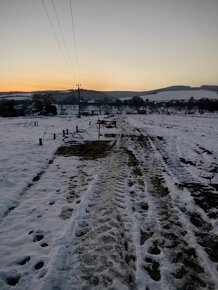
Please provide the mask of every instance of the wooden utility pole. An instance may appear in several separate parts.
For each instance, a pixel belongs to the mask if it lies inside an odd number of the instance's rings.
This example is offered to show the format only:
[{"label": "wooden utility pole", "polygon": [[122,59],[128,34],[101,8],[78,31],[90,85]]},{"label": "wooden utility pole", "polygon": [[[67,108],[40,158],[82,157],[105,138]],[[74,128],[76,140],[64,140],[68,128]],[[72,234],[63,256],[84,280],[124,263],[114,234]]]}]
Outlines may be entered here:
[{"label": "wooden utility pole", "polygon": [[78,118],[82,117],[81,116],[81,112],[80,99],[80,90],[81,84],[77,84],[78,90]]}]

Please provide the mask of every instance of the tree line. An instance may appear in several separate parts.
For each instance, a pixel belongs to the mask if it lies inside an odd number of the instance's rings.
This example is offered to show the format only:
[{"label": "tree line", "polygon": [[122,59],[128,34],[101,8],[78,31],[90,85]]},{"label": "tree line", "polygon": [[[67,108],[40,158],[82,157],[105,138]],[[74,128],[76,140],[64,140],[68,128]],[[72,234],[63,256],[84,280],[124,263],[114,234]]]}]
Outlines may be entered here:
[{"label": "tree line", "polygon": [[21,100],[17,99],[12,99],[10,100],[4,99],[0,101],[0,116],[5,117],[14,117],[30,115],[57,115],[57,108],[55,104],[54,99],[48,94],[49,95],[35,94],[32,99]]},{"label": "tree line", "polygon": [[[156,101],[147,99],[143,100],[140,96],[133,96],[132,98],[124,100],[117,99],[113,100],[106,98],[94,101],[91,104],[86,100],[81,99],[81,107],[84,111],[90,105],[99,109],[101,113],[101,107],[107,108],[109,112],[114,107],[119,113],[130,108],[140,113],[146,114],[153,113],[161,113],[165,114],[176,113],[195,113],[197,112],[201,114],[207,112],[211,113],[218,112],[218,100],[214,99],[202,98],[197,100],[192,97],[188,101],[182,100]],[[57,99],[51,94],[34,94],[32,99],[20,100],[10,100],[4,99],[0,101],[0,117],[11,117],[31,115],[57,115],[57,105],[78,105],[78,99],[74,97],[68,97],[62,100],[61,98]]]}]

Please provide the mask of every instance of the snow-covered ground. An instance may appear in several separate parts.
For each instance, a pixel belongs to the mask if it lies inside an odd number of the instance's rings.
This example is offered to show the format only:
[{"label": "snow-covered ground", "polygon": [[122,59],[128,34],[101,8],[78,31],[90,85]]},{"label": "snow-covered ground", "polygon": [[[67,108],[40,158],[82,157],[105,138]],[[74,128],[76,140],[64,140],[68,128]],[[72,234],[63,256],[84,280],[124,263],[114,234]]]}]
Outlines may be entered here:
[{"label": "snow-covered ground", "polygon": [[13,93],[15,94],[11,93],[13,94],[0,94],[0,101],[1,99],[14,100],[27,100],[32,98],[33,94],[34,93]]},{"label": "snow-covered ground", "polygon": [[[37,176],[40,172],[45,171],[56,150],[62,142],[63,136],[63,130],[67,131],[68,128],[69,133],[76,131],[76,126],[82,129],[90,128],[90,122],[96,123],[96,118],[84,118],[80,120],[75,117],[52,117],[30,118],[15,118],[7,119],[1,118],[0,121],[1,139],[0,146],[0,162],[1,166],[0,171],[0,182],[1,186],[0,191],[0,219],[10,207],[14,207],[18,201],[20,195],[33,183],[32,179]],[[39,146],[39,138],[43,138],[43,146]],[[54,140],[54,134],[56,134],[56,140]],[[97,135],[97,129],[95,129],[96,133]]]},{"label": "snow-covered ground", "polygon": [[[209,115],[205,116],[195,115],[190,116],[180,115],[182,116],[176,115],[169,116],[163,115],[153,115],[147,115],[143,117],[135,115],[133,118],[129,117],[130,122],[131,122],[140,128],[145,128],[150,135],[159,136],[163,137],[164,146],[167,151],[172,154],[171,148],[179,159],[187,159],[188,163],[185,165],[192,175],[196,175],[202,182],[204,179],[207,184],[209,179],[203,177],[213,176],[210,172],[214,166],[217,166],[218,158],[218,146],[217,142],[218,134],[218,115]],[[216,173],[211,180],[216,183],[218,183],[218,177]],[[163,145],[162,148],[158,148],[159,150],[163,150]]]},{"label": "snow-covered ground", "polygon": [[[139,96],[144,100],[148,99],[151,101],[160,101],[179,100],[188,100],[192,97],[194,97],[194,99],[198,100],[202,98],[214,99],[218,99],[218,95],[216,91],[204,90],[186,90],[182,91],[173,91],[159,92],[155,94],[151,94]],[[122,98],[122,100],[129,99],[131,98]]]},{"label": "snow-covered ground", "polygon": [[[112,128],[101,125],[100,143],[98,140],[98,117],[61,117],[23,118],[0,119],[1,136],[0,141],[0,254],[0,289],[151,289],[217,289],[218,285],[218,219],[218,192],[218,119],[217,115],[209,116],[120,115],[106,121],[116,121],[117,127]],[[43,146],[38,146],[39,138],[43,138]],[[69,130],[69,135],[63,138],[63,132]],[[78,125],[79,132],[72,135]],[[55,132],[56,139],[52,140]]]}]

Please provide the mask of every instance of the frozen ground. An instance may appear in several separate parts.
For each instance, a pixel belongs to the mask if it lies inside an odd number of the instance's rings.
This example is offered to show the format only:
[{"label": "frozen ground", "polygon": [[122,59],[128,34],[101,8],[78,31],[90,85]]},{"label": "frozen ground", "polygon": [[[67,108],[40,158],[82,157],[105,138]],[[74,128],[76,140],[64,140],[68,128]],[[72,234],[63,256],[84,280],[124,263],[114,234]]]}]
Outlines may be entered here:
[{"label": "frozen ground", "polygon": [[[78,119],[74,118],[1,119],[0,192],[1,215],[0,226],[0,289],[151,289],[218,289],[218,207],[217,191],[218,187],[218,120],[216,116],[211,117],[171,116],[152,115],[146,116],[118,116],[116,128],[107,128],[102,125],[100,142],[97,141],[98,131],[95,117]],[[76,125],[85,130],[73,135]],[[70,134],[63,139],[62,129],[68,129]],[[44,139],[43,146],[37,145],[40,137]],[[53,140],[53,133],[57,133],[57,139]]]}]

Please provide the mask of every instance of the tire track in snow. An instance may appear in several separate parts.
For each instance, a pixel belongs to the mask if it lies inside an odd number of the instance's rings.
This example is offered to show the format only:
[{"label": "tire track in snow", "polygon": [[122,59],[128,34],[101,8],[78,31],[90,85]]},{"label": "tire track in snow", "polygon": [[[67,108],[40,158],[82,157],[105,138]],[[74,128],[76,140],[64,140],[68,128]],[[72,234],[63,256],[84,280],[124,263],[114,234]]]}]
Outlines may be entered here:
[{"label": "tire track in snow", "polygon": [[71,241],[69,241],[68,256],[64,269],[68,269],[62,273],[61,281],[65,280],[65,286],[56,284],[57,289],[64,289],[68,287],[72,289],[106,289],[111,287],[114,289],[135,289],[135,257],[133,244],[130,230],[131,226],[131,218],[128,212],[128,204],[126,192],[127,172],[126,174],[128,155],[118,146],[112,154],[106,158],[103,170],[96,180],[89,189],[86,198],[81,203],[81,208],[74,226]]},{"label": "tire track in snow", "polygon": [[[156,154],[147,137],[132,137],[132,140],[135,145],[135,150],[138,160],[141,160],[140,167],[146,180],[150,210],[152,211],[153,217],[153,230],[141,231],[141,240],[144,241],[144,248],[147,252],[144,261],[144,269],[153,280],[162,282],[156,284],[155,289],[159,289],[158,286],[163,289],[183,289],[189,287],[193,289],[205,288],[210,289],[215,289],[213,282],[214,276],[210,274],[210,270],[205,264],[205,260],[199,257],[198,252],[193,248],[191,239],[188,234],[184,225],[181,221],[180,212],[174,204],[164,178],[163,172],[163,168],[157,158]],[[142,148],[137,147],[139,143]],[[166,266],[162,261],[166,261]]]},{"label": "tire track in snow", "polygon": [[[214,281],[218,284],[217,278],[218,266],[218,238],[216,230],[213,225],[214,225],[217,217],[217,204],[218,198],[217,191],[210,185],[201,184],[201,180],[197,180],[193,175],[192,177],[181,163],[179,167],[183,168],[182,173],[181,171],[177,172],[175,166],[173,166],[171,162],[166,162],[167,158],[165,152],[168,150],[163,146],[161,147],[156,138],[153,137],[152,140],[155,140],[155,146],[157,145],[158,150],[163,161],[164,168],[173,179],[175,184],[172,190],[179,192],[179,196],[180,202],[177,201],[177,206],[185,218],[185,222],[189,223],[190,233],[194,236],[195,243],[200,255],[208,266],[208,270],[213,277]],[[188,196],[189,203],[182,199],[184,195]],[[173,160],[177,158],[173,153],[171,157],[167,156]],[[186,180],[184,177],[190,175]],[[165,158],[162,158],[164,154]]]},{"label": "tire track in snow", "polygon": [[169,174],[176,176],[178,181],[177,186],[179,190],[185,189],[189,191],[195,202],[197,206],[198,206],[207,214],[209,218],[216,219],[218,216],[218,195],[217,191],[213,186],[209,184],[207,185],[202,183],[202,180],[191,175],[187,168],[187,164],[184,163],[185,158],[179,158],[179,153],[178,144],[176,147],[176,142],[171,140],[171,143],[169,142],[172,148],[168,148],[169,144],[162,137],[158,136],[152,136],[151,139],[153,143],[157,149],[160,153],[166,166],[165,167]]}]

